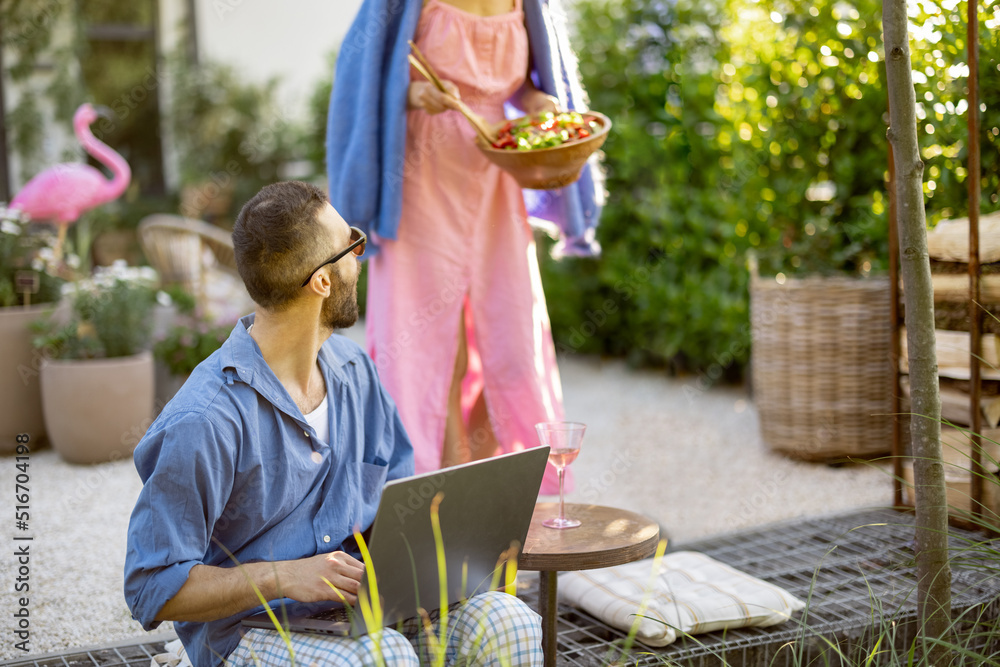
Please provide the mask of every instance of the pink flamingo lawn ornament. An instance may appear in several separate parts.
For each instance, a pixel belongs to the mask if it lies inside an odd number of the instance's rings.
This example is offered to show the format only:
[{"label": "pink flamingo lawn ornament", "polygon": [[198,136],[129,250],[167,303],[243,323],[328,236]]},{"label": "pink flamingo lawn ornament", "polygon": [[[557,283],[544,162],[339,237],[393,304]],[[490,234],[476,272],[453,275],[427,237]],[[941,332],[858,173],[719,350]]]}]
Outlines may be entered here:
[{"label": "pink flamingo lawn ornament", "polygon": [[10,206],[22,210],[34,221],[52,221],[58,225],[58,239],[54,254],[54,261],[58,266],[62,256],[62,247],[68,227],[76,221],[83,212],[120,197],[129,185],[132,171],[124,158],[94,136],[89,126],[100,116],[110,117],[110,111],[85,103],[76,110],[73,121],[75,135],[85,150],[112,172],[112,179],[108,180],[101,171],[87,164],[77,163],[66,163],[54,165],[33,177],[12,200]]}]

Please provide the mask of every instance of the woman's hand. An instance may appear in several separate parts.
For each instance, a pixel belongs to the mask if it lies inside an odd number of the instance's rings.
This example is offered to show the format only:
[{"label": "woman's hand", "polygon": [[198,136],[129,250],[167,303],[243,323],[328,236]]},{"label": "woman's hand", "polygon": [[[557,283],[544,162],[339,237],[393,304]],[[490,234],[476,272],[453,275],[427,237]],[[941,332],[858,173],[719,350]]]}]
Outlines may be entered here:
[{"label": "woman's hand", "polygon": [[448,90],[448,94],[441,92],[432,83],[425,81],[415,81],[410,83],[408,91],[408,109],[422,109],[430,114],[437,114],[450,109],[458,109],[456,101],[460,99],[460,94],[456,85],[450,81],[442,81],[443,86]]},{"label": "woman's hand", "polygon": [[554,97],[532,87],[524,92],[521,98],[521,108],[525,111],[526,115],[535,115],[546,111],[555,112],[559,112],[558,100]]}]

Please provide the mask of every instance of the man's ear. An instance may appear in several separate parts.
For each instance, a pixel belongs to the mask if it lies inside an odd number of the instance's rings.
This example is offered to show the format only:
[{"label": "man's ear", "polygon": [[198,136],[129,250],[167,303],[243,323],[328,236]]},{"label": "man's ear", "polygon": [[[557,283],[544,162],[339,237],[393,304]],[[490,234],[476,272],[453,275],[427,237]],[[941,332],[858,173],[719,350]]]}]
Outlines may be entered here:
[{"label": "man's ear", "polygon": [[332,282],[325,266],[312,275],[305,288],[312,291],[318,295],[325,297],[330,295],[332,291]]},{"label": "man's ear", "polygon": [[313,280],[321,296],[328,297],[332,292],[332,281],[329,274],[331,272],[325,270],[317,273]]}]

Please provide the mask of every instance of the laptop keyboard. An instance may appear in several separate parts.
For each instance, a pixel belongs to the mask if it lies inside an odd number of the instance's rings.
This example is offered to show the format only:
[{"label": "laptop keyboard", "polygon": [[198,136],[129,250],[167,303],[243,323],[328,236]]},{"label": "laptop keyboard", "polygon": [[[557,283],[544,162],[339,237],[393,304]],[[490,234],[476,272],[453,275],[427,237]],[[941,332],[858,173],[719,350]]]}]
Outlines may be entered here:
[{"label": "laptop keyboard", "polygon": [[310,618],[320,620],[339,622],[349,622],[350,618],[346,607],[336,607],[329,610],[312,615]]}]

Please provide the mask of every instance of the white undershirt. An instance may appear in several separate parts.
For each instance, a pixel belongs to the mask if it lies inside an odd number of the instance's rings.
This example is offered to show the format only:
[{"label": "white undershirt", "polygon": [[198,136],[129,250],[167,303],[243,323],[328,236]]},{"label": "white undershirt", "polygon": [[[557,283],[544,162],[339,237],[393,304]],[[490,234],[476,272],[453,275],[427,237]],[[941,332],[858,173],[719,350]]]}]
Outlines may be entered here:
[{"label": "white undershirt", "polygon": [[305,415],[307,422],[312,426],[316,433],[317,438],[323,442],[329,444],[329,429],[328,406],[328,394],[324,396],[320,405],[313,411]]}]

